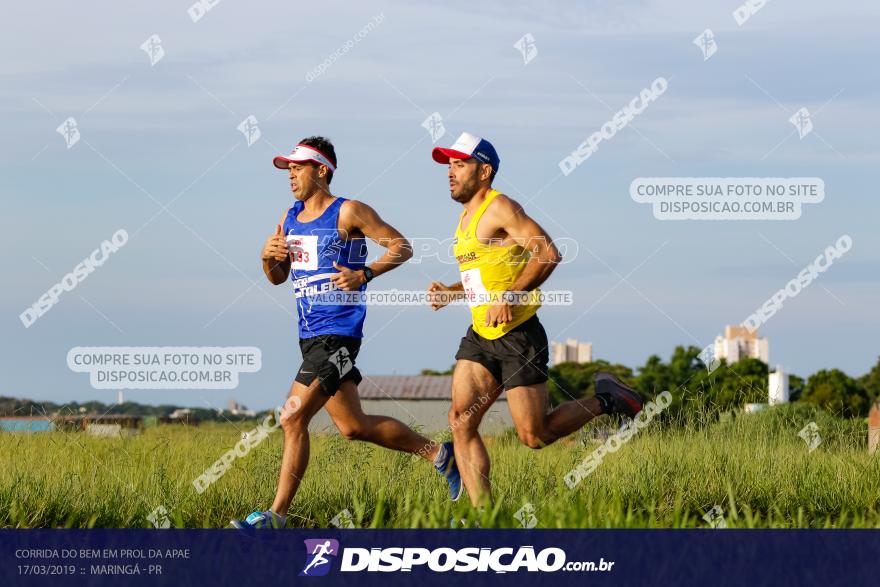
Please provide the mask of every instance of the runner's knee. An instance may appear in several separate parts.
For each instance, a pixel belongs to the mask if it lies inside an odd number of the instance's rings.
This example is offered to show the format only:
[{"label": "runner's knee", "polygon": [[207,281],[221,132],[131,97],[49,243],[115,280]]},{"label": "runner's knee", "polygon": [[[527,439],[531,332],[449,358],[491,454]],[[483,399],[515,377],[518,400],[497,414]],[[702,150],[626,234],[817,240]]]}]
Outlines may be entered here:
[{"label": "runner's knee", "polygon": [[300,410],[282,410],[280,418],[280,423],[282,430],[286,433],[298,433],[303,431],[307,431],[309,420],[304,411]]},{"label": "runner's knee", "polygon": [[464,432],[468,433],[472,433],[476,431],[480,422],[480,416],[474,409],[460,409],[453,405],[448,412],[448,421],[453,434]]},{"label": "runner's knee", "polygon": [[518,437],[522,444],[532,449],[542,449],[546,444],[541,440],[540,436],[530,429],[518,430]]},{"label": "runner's knee", "polygon": [[341,425],[337,424],[340,433],[346,440],[364,440],[368,435],[366,431],[366,428],[359,423],[347,423]]}]

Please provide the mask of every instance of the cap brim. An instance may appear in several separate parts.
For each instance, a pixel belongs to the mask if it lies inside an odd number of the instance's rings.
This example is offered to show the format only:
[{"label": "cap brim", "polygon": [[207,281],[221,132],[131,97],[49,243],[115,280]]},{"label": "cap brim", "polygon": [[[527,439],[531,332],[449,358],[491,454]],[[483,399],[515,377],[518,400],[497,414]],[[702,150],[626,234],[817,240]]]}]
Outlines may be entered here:
[{"label": "cap brim", "polygon": [[322,165],[324,164],[311,158],[305,157],[299,159],[295,159],[289,156],[276,156],[273,161],[274,165],[278,168],[284,170],[289,170],[289,163],[302,163],[309,162],[314,163],[318,165]]},{"label": "cap brim", "polygon": [[286,157],[282,156],[276,156],[273,161],[274,166],[279,169],[285,170],[289,170],[289,164],[294,161]]},{"label": "cap brim", "polygon": [[451,158],[462,159],[467,159],[472,158],[472,155],[463,152],[448,148],[442,148],[438,147],[433,149],[432,153],[432,157],[435,162],[443,164],[447,164]]}]

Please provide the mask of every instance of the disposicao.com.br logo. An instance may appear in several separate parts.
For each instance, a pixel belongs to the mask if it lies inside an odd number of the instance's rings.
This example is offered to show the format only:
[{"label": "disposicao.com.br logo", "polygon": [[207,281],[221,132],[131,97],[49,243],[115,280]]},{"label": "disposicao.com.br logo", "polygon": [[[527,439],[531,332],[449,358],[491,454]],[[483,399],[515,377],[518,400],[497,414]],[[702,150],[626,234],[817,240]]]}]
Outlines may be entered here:
[{"label": "disposicao.com.br logo", "polygon": [[[560,548],[550,547],[536,552],[535,547],[526,545],[517,548],[505,547],[496,548],[480,547],[451,548],[443,547],[432,549],[416,547],[363,548],[357,547],[348,547],[343,550],[340,565],[340,572],[411,572],[413,568],[423,566],[434,572],[486,572],[505,573],[521,571],[534,572],[581,571],[611,571],[615,562],[602,559],[598,561],[566,561],[566,552]],[[315,576],[328,574],[332,561],[329,557],[335,557],[339,550],[338,541],[326,539],[306,540],[307,562],[300,576]]]}]

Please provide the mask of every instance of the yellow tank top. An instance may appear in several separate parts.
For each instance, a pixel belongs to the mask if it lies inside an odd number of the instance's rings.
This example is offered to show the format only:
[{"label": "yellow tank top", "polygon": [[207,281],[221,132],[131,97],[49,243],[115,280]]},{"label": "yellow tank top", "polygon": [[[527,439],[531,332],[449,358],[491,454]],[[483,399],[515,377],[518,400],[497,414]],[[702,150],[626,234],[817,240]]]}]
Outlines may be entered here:
[{"label": "yellow tank top", "polygon": [[482,337],[492,340],[497,339],[535,315],[540,305],[538,299],[539,289],[534,290],[529,304],[516,304],[512,306],[513,321],[493,326],[486,326],[485,322],[490,300],[496,299],[513,284],[529,260],[530,254],[526,249],[517,244],[506,246],[491,245],[480,242],[476,236],[476,229],[483,214],[492,201],[500,192],[491,190],[470,220],[465,230],[461,230],[461,221],[465,213],[463,211],[456,228],[453,251],[458,262],[465,294],[470,303],[473,323],[473,330]]}]

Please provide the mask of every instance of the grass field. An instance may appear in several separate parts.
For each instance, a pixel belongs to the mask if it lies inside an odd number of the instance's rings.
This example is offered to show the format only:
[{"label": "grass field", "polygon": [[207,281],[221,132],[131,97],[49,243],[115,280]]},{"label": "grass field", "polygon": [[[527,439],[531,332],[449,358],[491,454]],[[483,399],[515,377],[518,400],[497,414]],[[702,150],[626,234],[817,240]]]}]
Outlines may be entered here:
[{"label": "grass field", "polygon": [[[300,527],[328,527],[334,516],[347,509],[359,527],[448,528],[453,517],[484,527],[521,527],[514,515],[527,501],[534,505],[538,528],[604,527],[707,527],[702,515],[716,505],[722,506],[727,527],[880,527],[880,454],[867,454],[865,421],[839,419],[802,406],[788,406],[754,414],[742,414],[709,422],[695,420],[685,423],[654,422],[617,451],[606,456],[600,467],[571,491],[562,477],[599,445],[590,439],[590,428],[537,452],[519,444],[513,432],[486,439],[493,465],[494,508],[475,513],[464,498],[457,504],[448,501],[446,485],[426,462],[333,435],[313,436],[310,469],[290,512],[289,525]],[[283,435],[279,429],[234,464],[224,476],[199,495],[191,482],[237,442],[250,425],[209,424],[194,428],[167,426],[149,429],[132,438],[102,439],[79,433],[0,434],[0,527],[151,527],[146,517],[160,504],[168,510],[173,527],[225,527],[230,519],[272,504]],[[823,441],[812,453],[797,434],[809,421],[815,421]],[[594,426],[612,425],[603,417]]]}]

